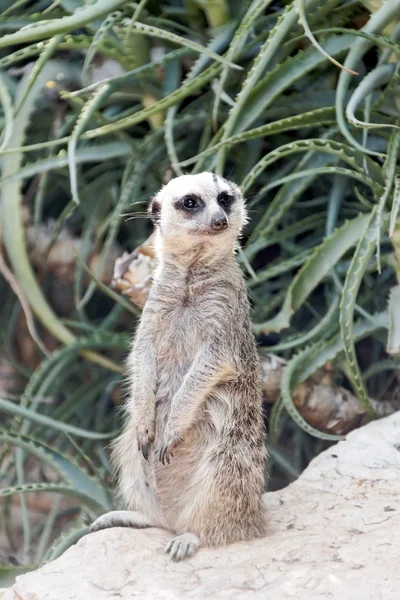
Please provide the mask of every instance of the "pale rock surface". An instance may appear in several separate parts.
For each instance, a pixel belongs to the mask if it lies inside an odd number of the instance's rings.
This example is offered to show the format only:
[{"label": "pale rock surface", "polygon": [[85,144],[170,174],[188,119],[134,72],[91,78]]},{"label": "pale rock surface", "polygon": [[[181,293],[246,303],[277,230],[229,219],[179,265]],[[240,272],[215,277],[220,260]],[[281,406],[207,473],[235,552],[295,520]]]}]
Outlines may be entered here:
[{"label": "pale rock surface", "polygon": [[169,533],[157,529],[141,530],[118,529],[102,531],[85,537],[60,558],[36,571],[19,577],[14,587],[0,592],[0,600],[99,600],[145,598],[154,600],[185,599],[282,599],[400,600],[400,412],[371,423],[349,434],[346,439],[318,456],[296,482],[282,491],[265,494],[270,520],[270,530],[267,538],[216,549],[201,549],[190,561],[174,564],[164,552]]}]

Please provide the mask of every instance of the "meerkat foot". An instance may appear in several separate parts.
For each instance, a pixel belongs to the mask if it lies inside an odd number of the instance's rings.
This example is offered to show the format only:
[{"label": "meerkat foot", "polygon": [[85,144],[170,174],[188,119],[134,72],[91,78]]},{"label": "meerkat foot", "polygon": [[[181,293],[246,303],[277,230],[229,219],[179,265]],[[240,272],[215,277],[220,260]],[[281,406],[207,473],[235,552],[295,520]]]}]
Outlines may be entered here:
[{"label": "meerkat foot", "polygon": [[200,545],[200,541],[198,537],[194,534],[189,532],[184,533],[184,534],[177,536],[170,540],[166,548],[165,552],[170,555],[171,559],[176,562],[180,561],[193,555],[196,550]]},{"label": "meerkat foot", "polygon": [[101,516],[94,521],[90,527],[90,532],[94,532],[103,529],[118,527],[126,527],[142,529],[143,528],[151,527],[152,525],[147,517],[138,511],[122,511],[111,511]]}]

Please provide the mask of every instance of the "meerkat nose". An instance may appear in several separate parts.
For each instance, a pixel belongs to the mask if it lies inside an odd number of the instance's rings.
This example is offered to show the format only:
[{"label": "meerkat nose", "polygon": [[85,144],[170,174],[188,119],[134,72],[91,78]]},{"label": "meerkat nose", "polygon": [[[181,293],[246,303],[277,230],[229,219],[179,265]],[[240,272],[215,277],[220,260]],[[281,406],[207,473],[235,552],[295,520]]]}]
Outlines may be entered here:
[{"label": "meerkat nose", "polygon": [[220,216],[220,217],[212,219],[211,224],[212,229],[216,231],[221,231],[227,228],[228,226],[228,222],[226,216]]}]

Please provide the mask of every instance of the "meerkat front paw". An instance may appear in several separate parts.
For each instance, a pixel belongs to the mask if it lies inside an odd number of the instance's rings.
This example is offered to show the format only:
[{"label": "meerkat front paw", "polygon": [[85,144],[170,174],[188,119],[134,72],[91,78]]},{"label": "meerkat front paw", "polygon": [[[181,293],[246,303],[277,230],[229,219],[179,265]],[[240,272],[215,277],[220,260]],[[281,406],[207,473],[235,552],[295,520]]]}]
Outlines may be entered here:
[{"label": "meerkat front paw", "polygon": [[171,559],[176,562],[180,561],[193,555],[195,551],[200,545],[200,541],[198,537],[194,534],[187,531],[186,533],[179,535],[172,539],[171,539],[166,548],[165,552],[170,555]]},{"label": "meerkat front paw", "polygon": [[156,451],[159,456],[159,460],[163,465],[170,463],[170,457],[174,457],[172,451],[182,442],[182,438],[180,434],[175,430],[166,429],[165,433],[164,442]]},{"label": "meerkat front paw", "polygon": [[150,422],[145,425],[141,424],[136,427],[137,446],[138,450],[142,452],[143,457],[147,460],[149,460],[149,453],[151,445],[154,443],[155,437],[155,422]]}]

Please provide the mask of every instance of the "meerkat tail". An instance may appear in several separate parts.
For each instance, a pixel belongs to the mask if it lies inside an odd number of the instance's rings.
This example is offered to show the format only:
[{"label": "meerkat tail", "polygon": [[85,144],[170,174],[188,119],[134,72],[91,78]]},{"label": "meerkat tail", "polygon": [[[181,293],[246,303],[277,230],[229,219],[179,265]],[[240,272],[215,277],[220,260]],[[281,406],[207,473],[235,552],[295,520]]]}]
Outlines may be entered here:
[{"label": "meerkat tail", "polygon": [[157,526],[148,519],[148,518],[139,511],[133,511],[122,510],[118,511],[111,511],[101,516],[94,521],[90,527],[90,533],[104,529],[118,527],[127,527],[140,529]]}]

